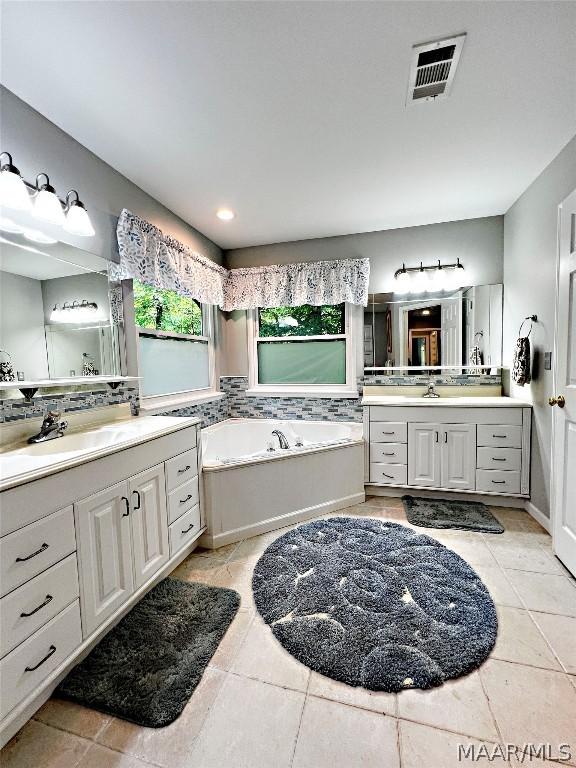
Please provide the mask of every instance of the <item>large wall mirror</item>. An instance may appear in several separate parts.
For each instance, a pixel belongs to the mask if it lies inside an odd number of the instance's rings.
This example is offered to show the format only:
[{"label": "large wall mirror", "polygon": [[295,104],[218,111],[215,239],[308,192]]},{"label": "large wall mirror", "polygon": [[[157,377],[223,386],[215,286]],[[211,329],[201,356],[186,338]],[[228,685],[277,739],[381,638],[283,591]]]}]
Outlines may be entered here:
[{"label": "large wall mirror", "polygon": [[0,362],[9,362],[17,379],[14,383],[1,381],[0,388],[18,387],[18,380],[33,381],[77,377],[119,374],[119,347],[118,328],[112,320],[107,261],[86,251],[61,243],[43,244],[31,242],[22,235],[2,232],[0,236],[0,351]]},{"label": "large wall mirror", "polygon": [[502,337],[503,285],[497,284],[463,288],[448,294],[431,294],[420,297],[400,297],[396,294],[370,294],[369,301],[364,313],[364,365],[366,373],[377,373],[384,369],[429,369],[456,368],[483,370],[500,367],[502,363]]}]

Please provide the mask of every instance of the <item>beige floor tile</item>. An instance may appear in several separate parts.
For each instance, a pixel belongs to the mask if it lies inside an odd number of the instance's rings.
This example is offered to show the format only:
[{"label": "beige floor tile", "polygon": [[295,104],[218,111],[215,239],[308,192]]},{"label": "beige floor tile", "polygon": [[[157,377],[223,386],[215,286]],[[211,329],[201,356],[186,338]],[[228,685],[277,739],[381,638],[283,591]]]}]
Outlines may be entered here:
[{"label": "beige floor tile", "polygon": [[299,662],[283,648],[273,635],[271,630],[260,617],[256,616],[248,631],[232,667],[234,673],[247,677],[254,678],[275,685],[305,692],[307,688],[310,674],[310,669]]},{"label": "beige floor tile", "polygon": [[[490,659],[480,668],[480,674],[504,742],[519,745],[529,743],[535,744],[548,743],[555,749],[562,744],[576,744],[576,690],[566,674]],[[576,762],[576,749],[572,757]]]},{"label": "beige floor tile", "polygon": [[347,706],[323,699],[308,697],[305,705],[293,762],[293,768],[334,768],[338,766],[349,768],[384,768],[398,768],[400,764],[398,750],[397,724],[394,718]]},{"label": "beige floor tile", "polygon": [[199,546],[192,554],[198,556],[217,558],[226,561],[234,551],[239,544],[235,542],[227,545],[212,549]]},{"label": "beige floor tile", "polygon": [[557,574],[562,573],[562,566],[556,558],[534,542],[527,545],[522,538],[515,542],[488,541],[488,545],[497,562],[504,568],[524,571]]},{"label": "beige floor tile", "polygon": [[35,719],[52,726],[88,739],[95,739],[112,718],[95,710],[84,707],[74,703],[55,698],[51,698],[35,715]]},{"label": "beige floor tile", "polygon": [[459,748],[473,748],[477,750],[485,748],[491,755],[494,745],[467,737],[432,728],[418,723],[399,720],[401,764],[403,768],[461,768],[468,765],[490,765],[510,767],[517,764],[497,758],[492,761],[481,759],[477,762],[459,755]]},{"label": "beige floor tile", "polygon": [[224,564],[215,575],[212,583],[217,586],[230,588],[238,592],[241,598],[241,607],[252,610],[255,608],[252,591],[252,579],[254,563],[235,562]]},{"label": "beige floor tile", "polygon": [[494,602],[498,605],[505,605],[513,607],[523,607],[522,602],[502,569],[498,565],[491,566],[487,566],[475,564],[474,569],[483,581],[489,592]]},{"label": "beige floor tile", "polygon": [[449,681],[437,688],[426,690],[415,689],[403,691],[398,695],[398,717],[416,721],[436,727],[446,729],[488,741],[497,741],[498,734],[478,673],[474,672],[470,675]]},{"label": "beige floor tile", "polygon": [[498,614],[498,633],[496,645],[490,657],[533,666],[558,670],[562,669],[544,638],[536,625],[527,610],[503,606],[499,606],[497,610]]},{"label": "beige floor tile", "polygon": [[82,759],[92,742],[33,720],[25,725],[19,732],[2,750],[0,754],[0,763],[3,768],[75,768],[80,765]]},{"label": "beige floor tile", "polygon": [[221,568],[225,565],[225,561],[217,558],[203,557],[198,556],[196,557],[188,558],[175,569],[170,575],[175,578],[190,582],[193,581],[209,584],[214,584]]},{"label": "beige floor tile", "polygon": [[394,716],[396,712],[396,694],[372,691],[359,687],[350,686],[319,674],[312,671],[308,688],[308,694],[344,704]]},{"label": "beige floor tile", "polygon": [[144,728],[115,717],[99,736],[96,741],[119,752],[125,753],[167,768],[183,768],[187,766],[193,743],[200,732],[208,713],[224,683],[227,673],[208,666],[202,679],[180,717],[171,724],[163,728]]},{"label": "beige floor tile", "polygon": [[94,743],[82,759],[81,768],[149,768],[150,764],[142,761],[134,756],[120,753]]},{"label": "beige floor tile", "polygon": [[239,543],[234,551],[227,560],[228,563],[239,562],[246,562],[254,565],[268,546],[282,535],[282,531],[273,531],[273,532],[250,538]]},{"label": "beige floor tile", "polygon": [[300,692],[279,688],[259,681],[229,674],[195,744],[186,768],[289,768],[298,731],[305,695]]},{"label": "beige floor tile", "polygon": [[571,674],[576,675],[576,618],[535,612],[533,612],[532,617],[541,630],[559,659],[565,670]]},{"label": "beige floor tile", "polygon": [[473,566],[477,565],[492,566],[496,565],[494,558],[483,538],[479,535],[464,534],[458,535],[442,533],[433,537],[462,557],[468,564]]},{"label": "beige floor tile", "polygon": [[247,609],[240,609],[236,615],[226,634],[220,643],[215,653],[210,662],[210,665],[223,670],[229,670],[241,646],[250,625],[254,617],[254,612]]},{"label": "beige floor tile", "polygon": [[560,575],[545,574],[505,569],[505,573],[527,608],[531,610],[564,615],[576,617],[576,587],[568,578]]}]

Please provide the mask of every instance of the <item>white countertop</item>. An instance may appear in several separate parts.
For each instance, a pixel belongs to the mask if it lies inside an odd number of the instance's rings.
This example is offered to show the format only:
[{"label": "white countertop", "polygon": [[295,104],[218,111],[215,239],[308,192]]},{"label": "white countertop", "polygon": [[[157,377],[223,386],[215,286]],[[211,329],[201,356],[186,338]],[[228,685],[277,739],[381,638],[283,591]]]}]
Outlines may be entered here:
[{"label": "white countertop", "polygon": [[377,395],[363,397],[362,406],[369,406],[384,405],[388,406],[451,407],[531,407],[530,403],[514,398],[502,396],[482,397],[466,396],[427,398],[421,395],[416,397],[399,395],[382,396]]},{"label": "white countertop", "polygon": [[157,416],[141,416],[99,425],[95,427],[66,433],[63,437],[32,445],[27,445],[0,453],[0,491],[52,474],[151,440],[199,423],[200,419],[192,417]]}]

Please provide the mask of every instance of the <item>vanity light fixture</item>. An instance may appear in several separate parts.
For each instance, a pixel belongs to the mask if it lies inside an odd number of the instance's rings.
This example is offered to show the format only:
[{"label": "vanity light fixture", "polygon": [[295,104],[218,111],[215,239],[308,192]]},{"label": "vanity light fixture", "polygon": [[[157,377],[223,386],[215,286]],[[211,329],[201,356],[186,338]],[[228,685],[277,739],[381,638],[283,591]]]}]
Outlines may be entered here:
[{"label": "vanity light fixture", "polygon": [[[34,197],[33,210],[33,214],[35,218],[60,226],[64,225],[65,221],[63,208],[54,188],[50,183],[48,175],[43,172],[36,176],[36,194]],[[43,177],[46,181],[40,181]]]},{"label": "vanity light fixture", "polygon": [[451,290],[462,286],[462,276],[465,268],[458,258],[456,263],[442,264],[439,259],[437,265],[423,266],[422,261],[418,267],[406,267],[404,263],[401,268],[396,271],[394,276],[398,286],[395,292],[402,293],[410,292],[417,293],[432,291]]},{"label": "vanity light fixture", "polygon": [[[33,184],[22,177],[18,169],[14,166],[10,152],[1,152],[0,157],[0,206],[13,209],[31,211],[35,218],[63,227],[68,233],[81,237],[91,237],[95,235],[95,231],[87,211],[76,190],[71,190],[67,193],[65,201],[59,198],[46,173],[42,172],[36,176],[36,182]],[[50,238],[50,240],[34,240],[38,242],[58,242]],[[48,237],[41,233],[40,237]],[[32,230],[34,236],[36,231]]]},{"label": "vanity light fixture", "polygon": [[11,153],[7,152],[1,152],[0,158],[4,156],[9,160],[6,162],[0,161],[0,206],[20,210],[31,210],[31,205],[30,197],[26,188],[25,182],[21,176],[19,170],[13,165]]},{"label": "vanity light fixture", "polygon": [[85,299],[79,302],[75,299],[72,303],[65,301],[61,307],[56,303],[51,312],[50,321],[54,323],[63,323],[65,324],[90,322],[96,319],[96,315],[98,308],[97,302],[90,302]]},{"label": "vanity light fixture", "polygon": [[235,219],[235,212],[229,209],[223,208],[216,211],[216,215],[220,220],[225,221],[229,221]]}]

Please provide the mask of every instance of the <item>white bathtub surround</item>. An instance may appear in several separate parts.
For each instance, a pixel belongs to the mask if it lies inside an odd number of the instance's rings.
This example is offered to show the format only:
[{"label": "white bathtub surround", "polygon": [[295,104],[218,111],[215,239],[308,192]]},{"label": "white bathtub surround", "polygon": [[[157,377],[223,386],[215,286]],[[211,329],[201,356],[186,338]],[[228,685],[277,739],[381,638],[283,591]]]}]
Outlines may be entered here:
[{"label": "white bathtub surround", "polygon": [[[0,635],[0,745],[4,744],[42,705],[63,677],[144,594],[176,567],[195,546],[204,528],[200,503],[198,419],[159,417],[139,417],[77,427],[61,438],[0,453],[0,607],[2,631]],[[1,429],[14,433],[21,425]]]},{"label": "white bathtub surround", "polygon": [[[207,529],[201,543],[214,548],[353,505],[364,501],[364,447],[361,424],[352,423],[250,419],[231,419],[202,431],[203,483]],[[278,428],[287,438],[290,448],[281,450],[277,436],[272,434]],[[267,451],[268,444],[273,444],[275,450]]]}]

